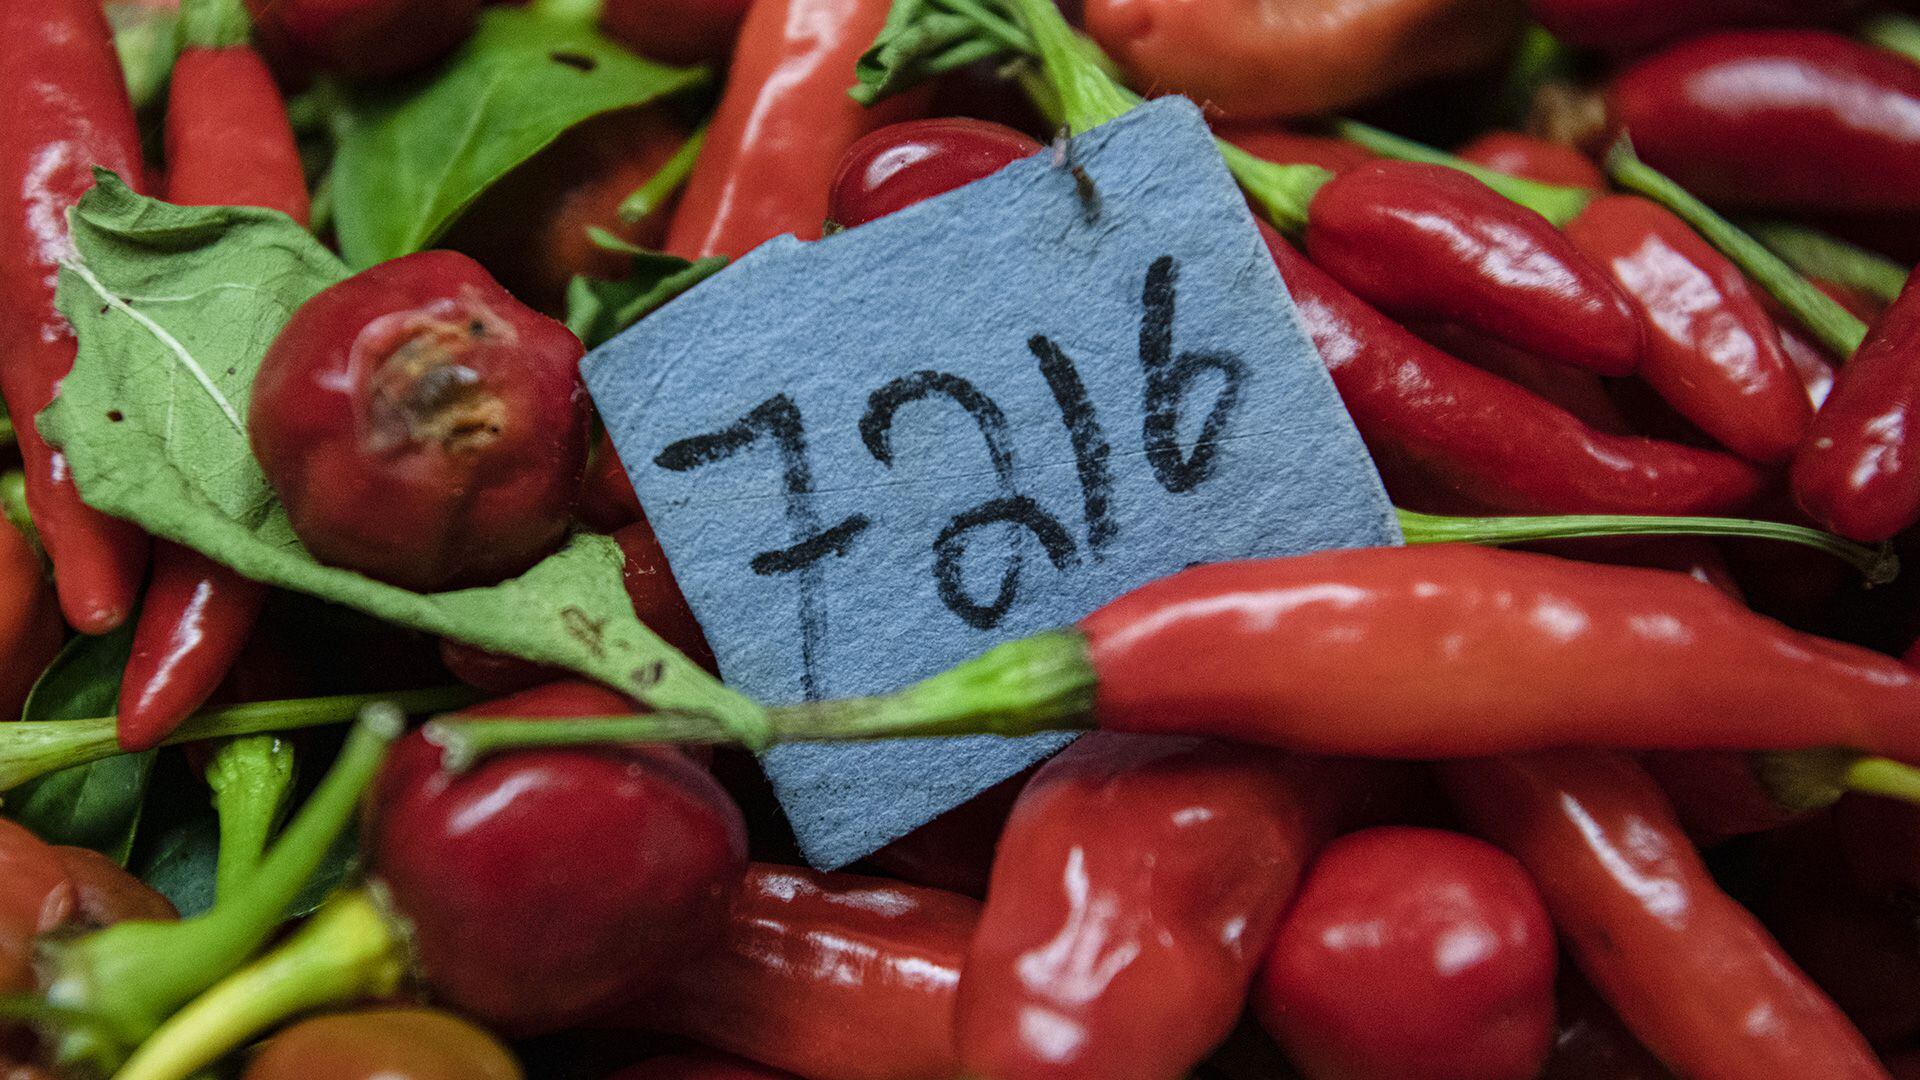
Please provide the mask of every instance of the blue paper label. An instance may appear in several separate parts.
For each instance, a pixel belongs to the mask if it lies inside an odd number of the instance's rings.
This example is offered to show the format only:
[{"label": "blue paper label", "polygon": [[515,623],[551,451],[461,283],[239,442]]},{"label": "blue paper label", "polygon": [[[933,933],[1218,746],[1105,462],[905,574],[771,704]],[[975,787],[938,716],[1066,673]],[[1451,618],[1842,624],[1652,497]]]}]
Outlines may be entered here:
[{"label": "blue paper label", "polygon": [[[585,377],[668,557],[729,683],[769,703],[889,692],[1012,637],[1070,623],[1131,588],[1195,563],[1399,542],[1391,504],[1196,108],[1171,97],[961,189],[814,244],[783,237],[760,248],[587,357]],[[1067,736],[776,747],[764,764],[809,859],[826,868],[852,862],[1056,750]]]}]

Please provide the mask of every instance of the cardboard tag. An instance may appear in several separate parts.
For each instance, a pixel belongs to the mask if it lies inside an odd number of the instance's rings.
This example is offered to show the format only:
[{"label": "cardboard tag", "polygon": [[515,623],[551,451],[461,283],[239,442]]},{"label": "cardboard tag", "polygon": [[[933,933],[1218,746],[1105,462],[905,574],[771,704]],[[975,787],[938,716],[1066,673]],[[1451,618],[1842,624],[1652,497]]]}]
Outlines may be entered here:
[{"label": "cardboard tag", "polygon": [[[1194,105],[1169,97],[983,180],[851,231],[806,245],[785,236],[763,246],[587,357],[584,375],[674,570],[731,684],[767,702],[888,692],[1009,638],[1071,622],[1132,587],[1195,563],[1399,542],[1391,504]],[[1059,748],[1067,736],[776,747],[764,763],[809,860],[828,868],[854,861]]]}]

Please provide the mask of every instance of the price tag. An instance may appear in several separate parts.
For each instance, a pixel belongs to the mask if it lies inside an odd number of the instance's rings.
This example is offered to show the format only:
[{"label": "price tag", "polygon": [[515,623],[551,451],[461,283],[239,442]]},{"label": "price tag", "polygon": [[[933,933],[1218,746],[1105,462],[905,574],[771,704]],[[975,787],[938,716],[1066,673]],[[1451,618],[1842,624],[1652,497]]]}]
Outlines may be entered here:
[{"label": "price tag", "polygon": [[[964,188],[822,241],[773,240],[588,356],[586,379],[676,574],[730,684],[773,703],[891,691],[1014,636],[1070,623],[1132,587],[1195,563],[1398,542],[1392,507],[1195,106],[1170,97]],[[825,868],[850,863],[1059,748],[1066,736],[776,747],[764,764],[810,861]]]}]

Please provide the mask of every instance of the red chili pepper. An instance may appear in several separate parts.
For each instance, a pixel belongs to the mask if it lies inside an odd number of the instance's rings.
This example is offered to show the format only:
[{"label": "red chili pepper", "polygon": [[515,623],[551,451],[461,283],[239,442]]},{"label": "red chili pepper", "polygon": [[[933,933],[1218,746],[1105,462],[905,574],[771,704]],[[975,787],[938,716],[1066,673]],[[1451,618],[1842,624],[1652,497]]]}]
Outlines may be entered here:
[{"label": "red chili pepper", "polygon": [[1336,173],[1376,160],[1376,155],[1362,146],[1344,139],[1298,133],[1276,123],[1223,122],[1214,126],[1216,136],[1261,159],[1282,164],[1311,164]]},{"label": "red chili pepper", "polygon": [[[370,869],[408,929],[406,939],[420,974],[445,1000],[509,1034],[535,1034],[575,1024],[654,984],[664,971],[708,947],[722,932],[727,904],[745,867],[745,830],[738,809],[714,779],[680,754],[653,746],[600,751],[551,750],[489,758],[463,774],[442,772],[439,749],[416,733],[395,746],[374,789],[365,842]],[[623,697],[586,683],[561,683],[476,706],[465,716],[615,716],[633,708]]]},{"label": "red chili pepper", "polygon": [[57,598],[45,575],[42,563],[25,536],[9,522],[0,517],[0,655],[8,659],[0,674],[0,718],[11,720],[19,718],[31,689],[63,646],[66,628],[60,616]]},{"label": "red chili pepper", "polygon": [[610,533],[644,518],[644,512],[610,437],[603,432],[595,446],[582,485],[578,514],[582,522],[595,531]]},{"label": "red chili pepper", "polygon": [[1457,157],[1497,171],[1547,184],[1604,191],[1608,185],[1604,174],[1594,162],[1575,148],[1517,132],[1492,131],[1457,150]]},{"label": "red chili pepper", "polygon": [[717,672],[717,664],[709,644],[673,575],[651,526],[644,518],[617,531],[613,536],[624,554],[623,583],[638,618],[668,643],[708,670]]},{"label": "red chili pepper", "polygon": [[747,0],[607,0],[600,16],[600,27],[610,36],[646,56],[672,64],[725,63],[750,4]]},{"label": "red chili pepper", "polygon": [[1254,998],[1254,1013],[1308,1080],[1536,1080],[1554,1040],[1555,935],[1538,892],[1517,861],[1495,847],[1465,836],[1433,829],[1389,827],[1366,830],[1336,840],[1314,861],[1265,958]]},{"label": "red chili pepper", "polygon": [[33,990],[34,982],[35,939],[67,922],[78,901],[78,895],[59,853],[21,825],[0,818],[0,990],[11,993]]},{"label": "red chili pepper", "polygon": [[1309,203],[1306,251],[1314,263],[1371,304],[1397,317],[1454,321],[1546,358],[1614,376],[1631,373],[1640,361],[1645,344],[1642,323],[1613,281],[1539,214],[1504,197],[1471,176],[1449,167],[1416,162],[1383,160],[1350,169],[1325,182]]},{"label": "red chili pepper", "polygon": [[1891,52],[1824,31],[1731,31],[1695,38],[1635,64],[1619,74],[1606,95],[1612,127],[1628,132],[1641,159],[1705,200],[1733,205],[1791,210],[1892,211],[1920,209],[1920,126],[1912,119],[1920,110],[1920,66]]},{"label": "red chili pepper", "polygon": [[1920,735],[1910,720],[1920,706],[1920,673],[1871,650],[1804,635],[1756,614],[1711,587],[1668,572],[1592,565],[1533,554],[1449,545],[1333,552],[1194,568],[1137,589],[1089,615],[1060,647],[1082,651],[1094,680],[1093,711],[1103,729],[1203,735],[1335,755],[1447,758],[1573,745],[1679,749],[1797,749],[1840,746],[1920,762]]},{"label": "red chili pepper", "polygon": [[97,929],[130,920],[165,921],[178,918],[178,912],[167,898],[130,873],[104,854],[87,848],[55,845],[52,849],[74,889],[74,911],[62,926],[71,929]]},{"label": "red chili pepper", "polygon": [[891,124],[862,136],[848,149],[833,179],[829,192],[828,218],[850,229],[999,171],[1007,165],[1043,150],[1038,140],[1002,124],[962,117],[944,117]]},{"label": "red chili pepper", "polygon": [[1676,216],[1652,201],[1635,196],[1600,197],[1566,225],[1566,237],[1604,268],[1641,311],[1648,334],[1638,373],[1677,411],[1728,448],[1762,464],[1777,461],[1793,453],[1812,419],[1813,409],[1800,376],[1782,346],[1778,328],[1738,268]]},{"label": "red chili pepper", "polygon": [[1762,478],[1755,468],[1730,456],[1657,441],[1602,433],[1512,383],[1438,352],[1358,299],[1269,231],[1268,247],[1359,431],[1385,465],[1406,461],[1450,491],[1458,492],[1493,510],[1522,513],[1720,513],[1740,508],[1761,490]]},{"label": "red chili pepper", "polygon": [[955,1037],[966,1075],[1001,1080],[1180,1080],[1225,1038],[1239,1018],[1253,973],[1306,862],[1350,810],[1361,774],[1358,768],[1206,741],[1094,733],[1084,736],[1042,767],[1023,791],[997,847],[988,899],[963,968]]},{"label": "red chili pepper", "polygon": [[1594,430],[1612,435],[1629,436],[1637,434],[1626,420],[1600,377],[1586,370],[1540,359],[1532,354],[1454,324],[1436,323],[1409,326],[1420,338],[1446,354],[1508,380],[1568,412]]},{"label": "red chili pepper", "polygon": [[603,1021],[606,1027],[679,1035],[814,1080],[945,1080],[961,1072],[953,1046],[954,1001],[968,944],[979,916],[979,903],[958,895],[880,879],[762,864],[751,865],[721,945],[657,983],[646,996]]},{"label": "red chili pepper", "polygon": [[883,27],[889,6],[887,0],[761,0],[750,7],[733,54],[726,89],[668,231],[664,250],[683,257],[738,256],[776,236],[790,232],[805,240],[818,239],[827,216],[828,191],[844,153],[862,134],[914,115],[924,94],[907,94],[869,109],[859,106],[846,93],[854,83],[854,63]]},{"label": "red chili pepper", "polygon": [[522,1080],[524,1073],[507,1048],[489,1032],[452,1014],[423,1007],[385,1007],[314,1017],[288,1027],[264,1042],[248,1063],[242,1080],[370,1080],[377,1077],[392,1080]]},{"label": "red chili pepper", "polygon": [[616,1073],[607,1080],[799,1080],[792,1074],[728,1055],[709,1052],[699,1052],[654,1058]]},{"label": "red chili pepper", "polygon": [[326,73],[368,78],[396,76],[421,68],[454,48],[472,32],[483,0],[246,0],[263,41],[275,55],[286,54],[294,63]]},{"label": "red chili pepper", "polygon": [[1791,484],[1795,500],[1809,515],[1837,533],[1868,542],[1886,540],[1920,520],[1920,431],[1920,364],[1913,363],[1913,351],[1920,346],[1920,290],[1912,280],[1872,329],[1857,354],[1839,370],[1833,390],[1817,415],[1792,465]]},{"label": "red chili pepper", "polygon": [[1663,789],[1689,836],[1700,846],[1710,846],[1734,837],[1770,831],[1802,816],[1802,812],[1784,806],[1770,792],[1757,772],[1754,756],[1741,751],[1661,751],[1643,755],[1642,764]]},{"label": "red chili pepper", "polygon": [[1812,25],[1835,22],[1867,7],[1866,0],[1529,0],[1534,17],[1565,44],[1628,53],[1724,27],[1775,25],[1781,26]]},{"label": "red chili pepper", "polygon": [[41,539],[53,563],[62,607],[69,623],[86,634],[106,633],[131,615],[148,555],[148,541],[136,526],[104,516],[82,503],[63,455],[42,441],[33,418],[52,401],[59,380],[71,370],[77,348],[72,328],[52,303],[59,261],[72,252],[65,213],[93,183],[93,167],[111,168],[138,191],[144,183],[139,137],[105,16],[97,0],[51,0],[0,7],[0,113],[8,117],[0,151],[0,264],[0,393],[5,397],[25,464],[28,502]]},{"label": "red chili pepper", "polygon": [[1627,757],[1613,752],[1548,751],[1524,756],[1451,763],[1441,767],[1453,800],[1476,830],[1505,848],[1527,867],[1581,969],[1650,1049],[1677,1072],[1694,1080],[1745,1080],[1766,1076],[1830,1080],[1886,1076],[1858,1031],[1788,958],[1753,917],[1717,887],[1650,777]]},{"label": "red chili pepper", "polygon": [[320,560],[419,591],[492,583],[524,570],[560,544],[569,525],[589,450],[589,406],[577,367],[583,346],[565,327],[516,301],[467,256],[431,250],[383,263],[324,290],[301,306],[267,351],[253,386],[248,428],[252,446],[305,548]]},{"label": "red chili pepper", "polygon": [[[249,24],[238,0],[187,0],[184,48],[173,70],[166,124],[169,201],[182,205],[245,205],[277,210],[306,225],[309,203],[303,167],[280,92],[260,55],[246,44]],[[122,679],[117,712],[119,743],[124,750],[139,752],[159,744],[209,698],[245,645],[268,590],[190,549],[162,541],[155,546],[152,576],[138,618],[132,652]]]},{"label": "red chili pepper", "polygon": [[1629,1031],[1614,1012],[1571,964],[1563,964],[1555,996],[1560,1019],[1554,1047],[1540,1080],[1674,1080],[1673,1076]]}]

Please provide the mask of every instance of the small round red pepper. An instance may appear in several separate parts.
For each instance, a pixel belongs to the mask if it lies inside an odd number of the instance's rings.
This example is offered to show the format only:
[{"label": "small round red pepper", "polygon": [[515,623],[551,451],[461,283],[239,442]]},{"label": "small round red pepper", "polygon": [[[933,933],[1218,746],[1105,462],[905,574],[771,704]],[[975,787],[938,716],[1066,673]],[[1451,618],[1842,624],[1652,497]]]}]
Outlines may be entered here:
[{"label": "small round red pepper", "polygon": [[319,560],[418,591],[491,583],[524,570],[559,545],[567,530],[588,454],[590,416],[578,369],[583,346],[565,327],[514,300],[469,257],[431,250],[383,263],[332,286],[303,304],[268,350],[253,386],[248,435],[304,546]]},{"label": "small round red pepper", "polygon": [[419,69],[453,49],[472,32],[482,0],[246,0],[263,42],[277,55],[286,54],[294,63],[325,73],[368,78],[391,77]]},{"label": "small round red pepper", "polygon": [[1612,128],[1626,131],[1641,159],[1703,199],[1717,203],[1787,210],[1892,211],[1920,209],[1920,66],[1902,56],[1831,33],[1807,30],[1725,32],[1698,37],[1632,65],[1619,74],[1606,94]]},{"label": "small round red pepper", "polygon": [[430,1008],[394,1006],[320,1016],[295,1023],[266,1040],[250,1060],[241,1080],[522,1080],[524,1073],[508,1049],[489,1032],[452,1014]]},{"label": "small round red pepper", "polygon": [[643,55],[672,64],[722,64],[727,60],[742,22],[751,4],[748,0],[607,0],[600,16],[600,27],[610,36]]},{"label": "small round red pepper", "polygon": [[937,1080],[961,1075],[953,1044],[954,1002],[968,943],[979,916],[979,902],[956,894],[854,875],[757,864],[750,867],[721,944],[653,985],[644,996],[600,1021],[603,1027],[674,1034],[815,1080]]},{"label": "small round red pepper", "polygon": [[1568,187],[1604,190],[1608,182],[1599,166],[1575,148],[1516,132],[1492,131],[1460,148],[1456,153],[1462,159],[1504,173],[1543,183]]},{"label": "small round red pepper", "polygon": [[1791,961],[1751,914],[1720,890],[1687,839],[1652,779],[1629,758],[1614,752],[1547,751],[1523,756],[1450,763],[1441,768],[1452,798],[1474,829],[1508,850],[1526,866],[1582,970],[1648,1047],[1679,1074],[1697,1080],[1744,1080],[1765,1075],[1823,1080],[1884,1080],[1886,1075],[1859,1032]]},{"label": "small round red pepper", "polygon": [[1514,858],[1480,840],[1434,829],[1383,826],[1334,840],[1315,860],[1270,945],[1257,982],[1254,1012],[1308,1080],[1535,1080],[1553,1044],[1556,947],[1553,929],[1537,890]]},{"label": "small round red pepper", "polygon": [[840,226],[852,228],[989,175],[1043,149],[1035,139],[1006,125],[961,116],[904,121],[865,134],[848,149],[831,184],[827,216]]}]

